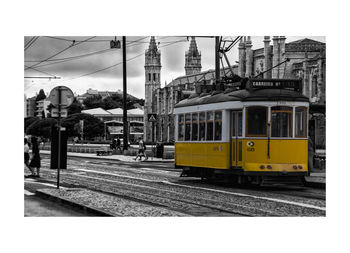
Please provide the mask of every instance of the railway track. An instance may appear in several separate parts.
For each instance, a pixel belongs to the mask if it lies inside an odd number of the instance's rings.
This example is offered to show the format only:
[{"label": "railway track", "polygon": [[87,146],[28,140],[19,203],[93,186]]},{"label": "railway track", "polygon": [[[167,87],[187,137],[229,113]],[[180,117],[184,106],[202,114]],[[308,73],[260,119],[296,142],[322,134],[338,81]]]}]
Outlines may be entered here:
[{"label": "railway track", "polygon": [[[94,165],[94,170],[88,169],[73,169],[68,173],[63,173],[62,178],[63,182],[74,185],[122,197],[135,201],[140,201],[151,205],[160,206],[189,215],[198,216],[287,216],[308,215],[307,210],[313,209],[317,214],[321,216],[325,215],[323,208],[308,204],[299,204],[296,202],[271,199],[244,194],[204,187],[193,186],[181,183],[171,182],[165,180],[156,173],[145,178],[137,178],[134,173],[124,174],[116,174],[114,169],[112,173],[104,166],[103,170],[99,170],[97,165]],[[268,205],[264,204],[267,202],[271,203]],[[51,177],[55,178],[54,173]],[[122,170],[117,172],[124,172]],[[253,203],[252,198],[255,200]],[[293,210],[295,211],[287,212]]]}]

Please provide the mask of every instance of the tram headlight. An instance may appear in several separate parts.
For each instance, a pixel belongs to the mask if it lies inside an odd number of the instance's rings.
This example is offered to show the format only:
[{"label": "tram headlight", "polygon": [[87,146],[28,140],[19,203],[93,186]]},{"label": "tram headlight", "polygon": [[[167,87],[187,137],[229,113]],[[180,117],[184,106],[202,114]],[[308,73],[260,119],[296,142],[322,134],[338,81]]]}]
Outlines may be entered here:
[{"label": "tram headlight", "polygon": [[272,169],[272,166],[271,165],[267,165],[267,169]]},{"label": "tram headlight", "polygon": [[264,169],[265,167],[266,166],[262,165],[261,164],[260,169]]},{"label": "tram headlight", "polygon": [[295,165],[293,165],[293,169],[296,169],[299,168]]},{"label": "tram headlight", "polygon": [[303,168],[300,164],[298,167],[299,169],[303,169]]}]

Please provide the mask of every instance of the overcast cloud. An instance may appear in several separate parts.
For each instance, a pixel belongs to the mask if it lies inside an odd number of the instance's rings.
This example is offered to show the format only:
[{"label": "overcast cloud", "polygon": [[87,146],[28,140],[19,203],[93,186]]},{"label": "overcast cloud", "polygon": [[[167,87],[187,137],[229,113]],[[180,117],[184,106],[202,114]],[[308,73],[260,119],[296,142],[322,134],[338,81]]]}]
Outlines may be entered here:
[{"label": "overcast cloud", "polygon": [[[42,88],[47,94],[54,87],[58,85],[63,85],[69,87],[77,94],[84,94],[88,88],[111,91],[122,90],[123,83],[122,78],[122,49],[110,49],[109,41],[115,38],[112,36],[96,37],[86,42],[78,44],[81,41],[91,38],[93,36],[60,37],[50,38],[42,36],[38,38],[24,53],[24,65],[28,67],[32,66],[37,70],[28,69],[23,72],[26,77],[51,76],[56,76],[62,78],[57,80],[35,79],[24,79],[24,90],[27,97],[33,96]],[[161,82],[162,86],[179,76],[185,75],[185,53],[189,48],[190,42],[183,36],[156,36],[156,40],[161,51],[161,62],[162,66],[161,75]],[[127,84],[127,92],[139,98],[144,98],[144,85],[145,81],[144,68],[145,58],[144,54],[149,45],[150,37],[127,37]],[[202,56],[202,71],[214,68],[214,39],[210,38],[200,38],[196,38],[198,48],[201,52]],[[287,36],[287,43],[291,41],[301,39],[305,37],[323,42],[325,42],[325,37],[319,36]],[[263,45],[263,36],[252,36],[253,45],[253,49],[261,48]],[[236,45],[228,54],[229,60],[232,65],[237,61],[238,50]],[[49,60],[35,66],[38,62],[46,59],[67,48],[68,49]],[[24,44],[25,46],[32,37],[24,37]],[[80,58],[73,59],[68,57],[75,57],[80,55]],[[121,35],[116,38],[121,41]],[[76,41],[73,45],[72,40]]]}]

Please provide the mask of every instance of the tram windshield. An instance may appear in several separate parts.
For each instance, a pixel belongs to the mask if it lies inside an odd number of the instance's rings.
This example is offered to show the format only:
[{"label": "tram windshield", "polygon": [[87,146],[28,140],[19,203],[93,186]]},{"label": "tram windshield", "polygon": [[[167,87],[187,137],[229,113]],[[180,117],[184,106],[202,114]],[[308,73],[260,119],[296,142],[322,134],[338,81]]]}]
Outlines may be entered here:
[{"label": "tram windshield", "polygon": [[267,136],[267,107],[257,106],[253,106],[255,107],[248,107],[247,110],[247,136]]},{"label": "tram windshield", "polygon": [[291,107],[280,106],[276,106],[271,108],[271,137],[292,137],[292,112],[293,112]]}]

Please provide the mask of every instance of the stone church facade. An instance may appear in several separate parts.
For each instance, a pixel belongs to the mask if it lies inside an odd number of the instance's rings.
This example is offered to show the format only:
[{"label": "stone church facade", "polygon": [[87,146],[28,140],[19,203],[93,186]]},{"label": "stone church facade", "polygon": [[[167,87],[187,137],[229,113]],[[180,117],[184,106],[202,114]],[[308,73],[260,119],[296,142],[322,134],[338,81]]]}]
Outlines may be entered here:
[{"label": "stone church facade", "polygon": [[[283,79],[294,78],[301,78],[303,81],[303,94],[309,98],[311,103],[310,110],[310,132],[313,136],[317,148],[325,148],[325,92],[326,72],[325,43],[305,38],[301,40],[285,43],[286,38],[283,36],[264,37],[264,47],[253,50],[251,36],[246,36],[241,39],[238,46],[238,53],[239,61],[237,65],[230,66],[233,71],[234,75],[250,78],[279,78]],[[160,58],[161,56],[156,44],[154,37],[151,37],[149,47],[145,54],[145,141],[152,141],[152,125],[147,119],[148,113],[157,113],[157,120],[154,131],[154,140],[167,143],[174,141],[174,123],[173,110],[176,103],[194,93],[210,92],[215,79],[215,70],[201,71],[201,52],[198,50],[195,37],[191,37],[189,50],[185,52],[185,75],[178,77],[168,84],[161,88],[160,76],[161,68]],[[220,77],[232,76],[230,69],[228,67],[220,70]],[[264,72],[277,65],[279,65],[270,71]]]}]

